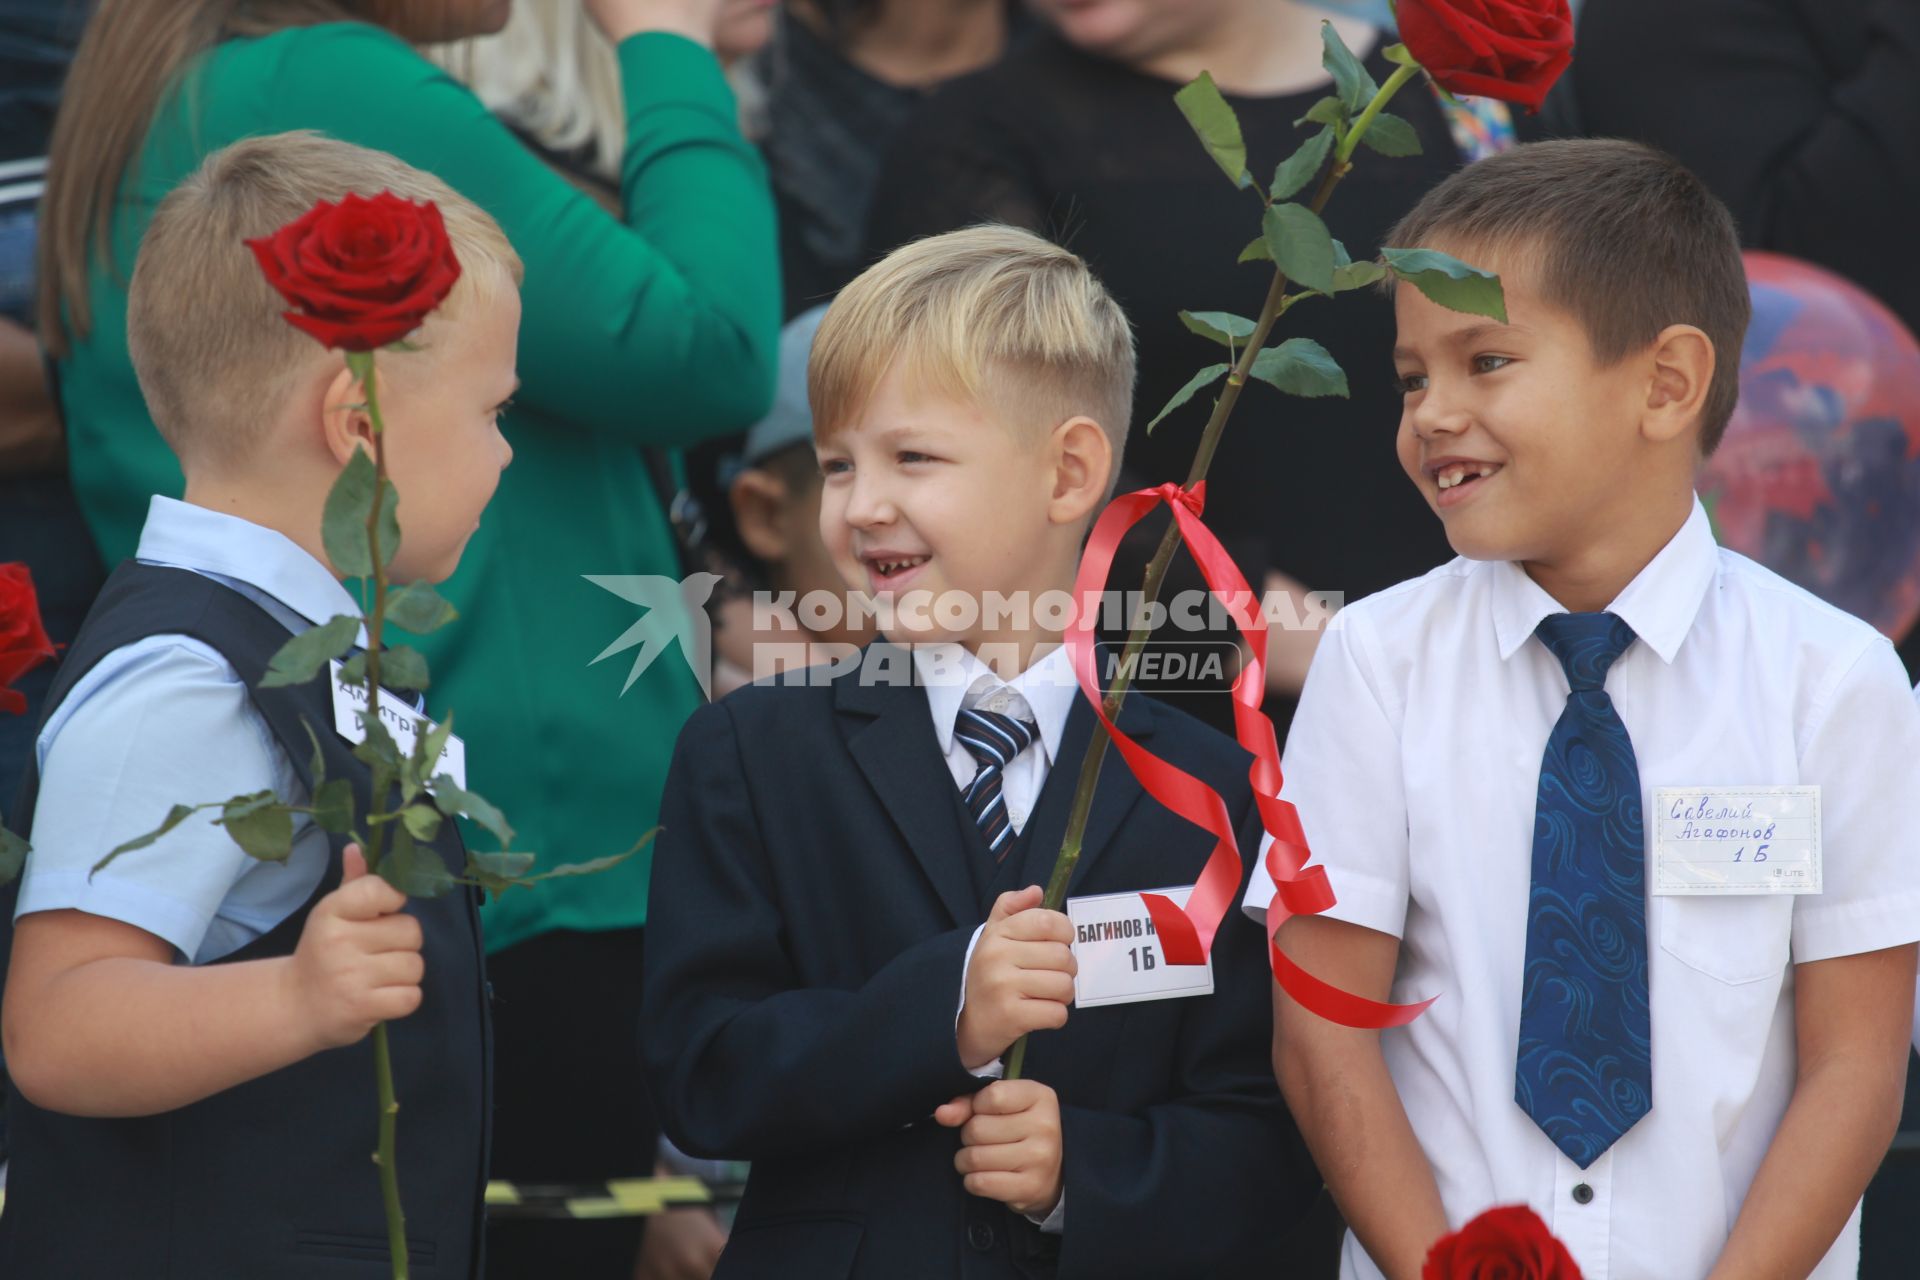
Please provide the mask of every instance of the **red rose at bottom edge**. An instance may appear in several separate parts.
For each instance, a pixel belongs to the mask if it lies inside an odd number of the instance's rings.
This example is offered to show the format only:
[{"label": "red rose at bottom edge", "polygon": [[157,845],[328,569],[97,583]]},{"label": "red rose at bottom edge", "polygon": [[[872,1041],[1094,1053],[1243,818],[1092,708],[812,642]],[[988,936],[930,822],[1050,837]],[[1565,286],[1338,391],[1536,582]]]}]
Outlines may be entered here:
[{"label": "red rose at bottom edge", "polygon": [[1423,1267],[1422,1280],[1581,1280],[1581,1272],[1568,1251],[1530,1207],[1519,1205],[1492,1208],[1434,1244]]}]

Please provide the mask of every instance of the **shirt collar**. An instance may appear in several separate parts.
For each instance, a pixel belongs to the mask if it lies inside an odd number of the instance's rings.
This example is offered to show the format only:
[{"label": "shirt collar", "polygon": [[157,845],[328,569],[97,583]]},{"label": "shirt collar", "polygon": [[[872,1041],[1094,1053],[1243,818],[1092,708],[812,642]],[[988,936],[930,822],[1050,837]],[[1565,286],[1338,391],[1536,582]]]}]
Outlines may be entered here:
[{"label": "shirt collar", "polygon": [[1068,717],[1079,690],[1067,647],[1060,644],[1009,681],[1003,681],[983,660],[956,642],[913,646],[912,655],[919,681],[925,689],[939,747],[944,756],[952,751],[955,725],[962,706],[972,707],[1001,686],[1017,692],[1030,707],[1049,763],[1058,758]]},{"label": "shirt collar", "polygon": [[[1664,661],[1671,664],[1696,615],[1718,567],[1717,548],[1706,512],[1696,496],[1690,514],[1679,530],[1606,609],[1627,622],[1637,636]],[[1543,617],[1566,610],[1532,579],[1516,561],[1493,564],[1493,613],[1498,650],[1503,660],[1511,657],[1532,635]]]},{"label": "shirt collar", "polygon": [[361,616],[358,601],[324,564],[283,534],[241,518],[155,494],[135,555],[142,562],[186,569],[248,587],[277,601],[309,623],[320,624],[340,615]]}]

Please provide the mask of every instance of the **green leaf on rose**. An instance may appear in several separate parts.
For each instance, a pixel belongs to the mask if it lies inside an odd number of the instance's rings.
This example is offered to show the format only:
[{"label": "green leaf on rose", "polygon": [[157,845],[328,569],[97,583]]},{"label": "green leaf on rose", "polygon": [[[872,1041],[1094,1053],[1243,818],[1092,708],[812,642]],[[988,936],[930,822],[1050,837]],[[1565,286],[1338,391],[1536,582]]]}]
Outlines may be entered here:
[{"label": "green leaf on rose", "polygon": [[332,834],[343,835],[352,832],[355,816],[355,802],[350,780],[342,778],[324,782],[314,790],[310,809],[315,823]]},{"label": "green leaf on rose", "polygon": [[1321,170],[1334,144],[1333,128],[1327,127],[1313,135],[1290,156],[1278,165],[1269,194],[1274,201],[1288,200],[1302,190]]},{"label": "green leaf on rose", "polygon": [[1230,313],[1213,311],[1203,312],[1180,311],[1178,317],[1187,329],[1197,335],[1233,349],[1243,346],[1256,327],[1256,321]]},{"label": "green leaf on rose", "polygon": [[1388,61],[1400,66],[1415,67],[1419,66],[1418,61],[1404,43],[1396,43],[1389,46],[1382,51],[1382,56]]},{"label": "green leaf on rose", "polygon": [[1377,282],[1387,274],[1387,269],[1377,261],[1368,260],[1337,266],[1334,271],[1333,289],[1337,293],[1362,288]]},{"label": "green leaf on rose", "polygon": [[428,583],[414,581],[386,598],[385,621],[416,635],[429,634],[458,617],[453,606]]},{"label": "green leaf on rose", "polygon": [[290,854],[293,833],[291,809],[279,802],[275,793],[269,790],[231,799],[224,804],[222,815],[215,823],[225,827],[230,837],[249,856],[261,861],[284,862]]},{"label": "green leaf on rose", "polygon": [[1228,363],[1211,365],[1197,373],[1176,393],[1147,425],[1148,433],[1173,411],[1187,403],[1199,391],[1224,376],[1231,367]]},{"label": "green leaf on rose", "polygon": [[312,748],[309,785],[317,790],[326,780],[325,759],[319,739],[310,722],[302,717],[302,727],[309,738]]},{"label": "green leaf on rose", "polygon": [[1338,132],[1343,132],[1351,117],[1351,113],[1339,94],[1318,99],[1304,115],[1294,122],[1296,128],[1309,123],[1316,123],[1333,128]]},{"label": "green leaf on rose", "polygon": [[377,867],[377,874],[409,897],[434,899],[453,888],[457,882],[436,850],[419,845],[403,824],[392,829],[391,845]]},{"label": "green leaf on rose", "polygon": [[383,650],[380,662],[381,683],[388,688],[421,691],[429,686],[429,671],[427,661],[419,651],[408,646],[394,646]]},{"label": "green leaf on rose", "polygon": [[[322,538],[324,550],[335,572],[345,578],[368,577],[374,572],[367,531],[368,518],[373,509],[377,475],[373,458],[363,449],[356,449],[329,491],[323,510]],[[390,563],[401,538],[397,518],[397,493],[389,480],[384,487],[378,528],[382,565]]]},{"label": "green leaf on rose", "polygon": [[260,680],[260,688],[269,688],[300,685],[314,679],[329,662],[343,656],[353,646],[361,625],[357,617],[340,615],[293,636],[272,656],[267,673]]},{"label": "green leaf on rose", "polygon": [[1237,259],[1237,263],[1246,263],[1258,261],[1272,262],[1272,254],[1263,237],[1254,240],[1242,250]]},{"label": "green leaf on rose", "polygon": [[1333,77],[1340,99],[1349,112],[1357,113],[1363,110],[1378,92],[1378,86],[1345,43],[1331,22],[1323,22],[1323,65]]},{"label": "green leaf on rose", "polygon": [[416,742],[414,760],[421,765],[423,778],[431,778],[432,773],[426,771],[434,764],[438,762],[452,734],[452,716],[450,712],[444,721],[434,726]]},{"label": "green leaf on rose", "polygon": [[410,804],[401,811],[401,818],[407,830],[417,841],[430,842],[437,836],[443,819],[439,811],[433,807],[423,804]]},{"label": "green leaf on rose", "polygon": [[369,716],[362,712],[362,721],[367,737],[352,750],[355,758],[372,767],[395,771],[399,768],[401,758],[395,741],[381,719],[376,716]]},{"label": "green leaf on rose", "polygon": [[538,873],[523,876],[518,882],[528,884],[551,879],[578,877],[601,873],[635,856],[651,842],[662,828],[655,827],[642,836],[632,847],[620,853],[600,858],[579,862],[562,864]]},{"label": "green leaf on rose", "polygon": [[1323,221],[1308,208],[1296,203],[1274,204],[1265,210],[1262,223],[1263,235],[1276,263],[1294,283],[1324,293],[1332,291],[1333,254],[1332,239]]},{"label": "green leaf on rose", "polygon": [[1493,274],[1473,267],[1437,250],[1384,248],[1382,252],[1387,267],[1398,279],[1411,283],[1433,302],[1456,311],[1490,317],[1503,324],[1507,322],[1503,292],[1499,278]]},{"label": "green leaf on rose", "polygon": [[20,874],[29,850],[27,841],[4,826],[0,826],[0,884],[8,883]]},{"label": "green leaf on rose", "polygon": [[501,811],[479,794],[460,787],[449,774],[442,773],[434,776],[431,782],[431,792],[436,805],[442,813],[448,816],[465,816],[491,832],[504,850],[512,844],[515,832]]},{"label": "green leaf on rose", "polygon": [[525,882],[523,878],[537,858],[533,853],[503,851],[491,853],[469,853],[466,871],[467,877],[496,899],[509,888]]},{"label": "green leaf on rose", "polygon": [[160,825],[147,833],[129,840],[117,846],[91,868],[90,875],[103,869],[123,854],[141,849],[151,845],[175,828],[188,817],[203,809],[220,807],[220,801],[206,804],[192,805],[175,804],[171,807]]},{"label": "green leaf on rose", "polygon": [[1349,396],[1347,377],[1335,359],[1318,343],[1305,337],[1296,337],[1259,352],[1250,370],[1250,376],[1266,382],[1285,393],[1304,397]]},{"label": "green leaf on rose", "polygon": [[1175,102],[1211,157],[1238,187],[1248,187],[1252,180],[1246,168],[1246,147],[1237,117],[1208,72],[1202,71],[1199,76],[1174,94]]},{"label": "green leaf on rose", "polygon": [[1373,120],[1360,142],[1384,156],[1403,157],[1421,154],[1422,148],[1417,132],[1407,120],[1382,110]]}]

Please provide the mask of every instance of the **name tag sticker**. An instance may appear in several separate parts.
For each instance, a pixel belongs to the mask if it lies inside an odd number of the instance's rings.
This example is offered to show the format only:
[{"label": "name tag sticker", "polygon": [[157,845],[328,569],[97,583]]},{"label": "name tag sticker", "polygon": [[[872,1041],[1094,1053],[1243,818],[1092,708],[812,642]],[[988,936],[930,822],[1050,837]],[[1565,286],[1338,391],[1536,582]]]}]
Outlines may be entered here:
[{"label": "name tag sticker", "polygon": [[[336,731],[347,741],[358,744],[365,740],[366,732],[360,718],[366,706],[365,692],[359,685],[341,681],[342,663],[335,659],[330,665]],[[379,692],[380,714],[385,727],[403,755],[410,755],[416,747],[418,725],[424,723],[430,732],[439,726],[398,696],[383,688]],[[449,774],[459,788],[466,789],[466,749],[463,740],[456,735],[449,735],[438,762],[429,775]]]},{"label": "name tag sticker", "polygon": [[[1205,965],[1177,966],[1168,964],[1146,908],[1138,891],[1070,898],[1065,906],[1076,935],[1073,948],[1078,966],[1075,1005],[1081,1008],[1211,994],[1214,988],[1210,956]],[[1156,890],[1184,908],[1194,886]]]},{"label": "name tag sticker", "polygon": [[1737,786],[1659,787],[1654,789],[1654,892],[1661,895],[1774,894],[1816,894],[1822,892],[1819,785],[1803,786]]}]

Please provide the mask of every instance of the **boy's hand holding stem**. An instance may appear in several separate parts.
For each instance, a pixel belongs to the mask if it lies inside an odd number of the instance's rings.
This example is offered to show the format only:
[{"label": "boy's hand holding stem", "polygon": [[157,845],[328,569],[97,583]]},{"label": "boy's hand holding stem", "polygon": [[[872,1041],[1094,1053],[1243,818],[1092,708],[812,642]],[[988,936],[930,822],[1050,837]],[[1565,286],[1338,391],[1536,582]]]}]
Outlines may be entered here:
[{"label": "boy's hand holding stem", "polygon": [[314,1051],[358,1043],[379,1023],[406,1017],[421,1005],[424,970],[422,926],[405,911],[407,896],[377,876],[370,876],[359,845],[349,845],[345,851],[342,885],[324,897],[309,914],[296,949],[283,971],[291,1007],[301,1011],[301,1020],[313,1038]]}]

